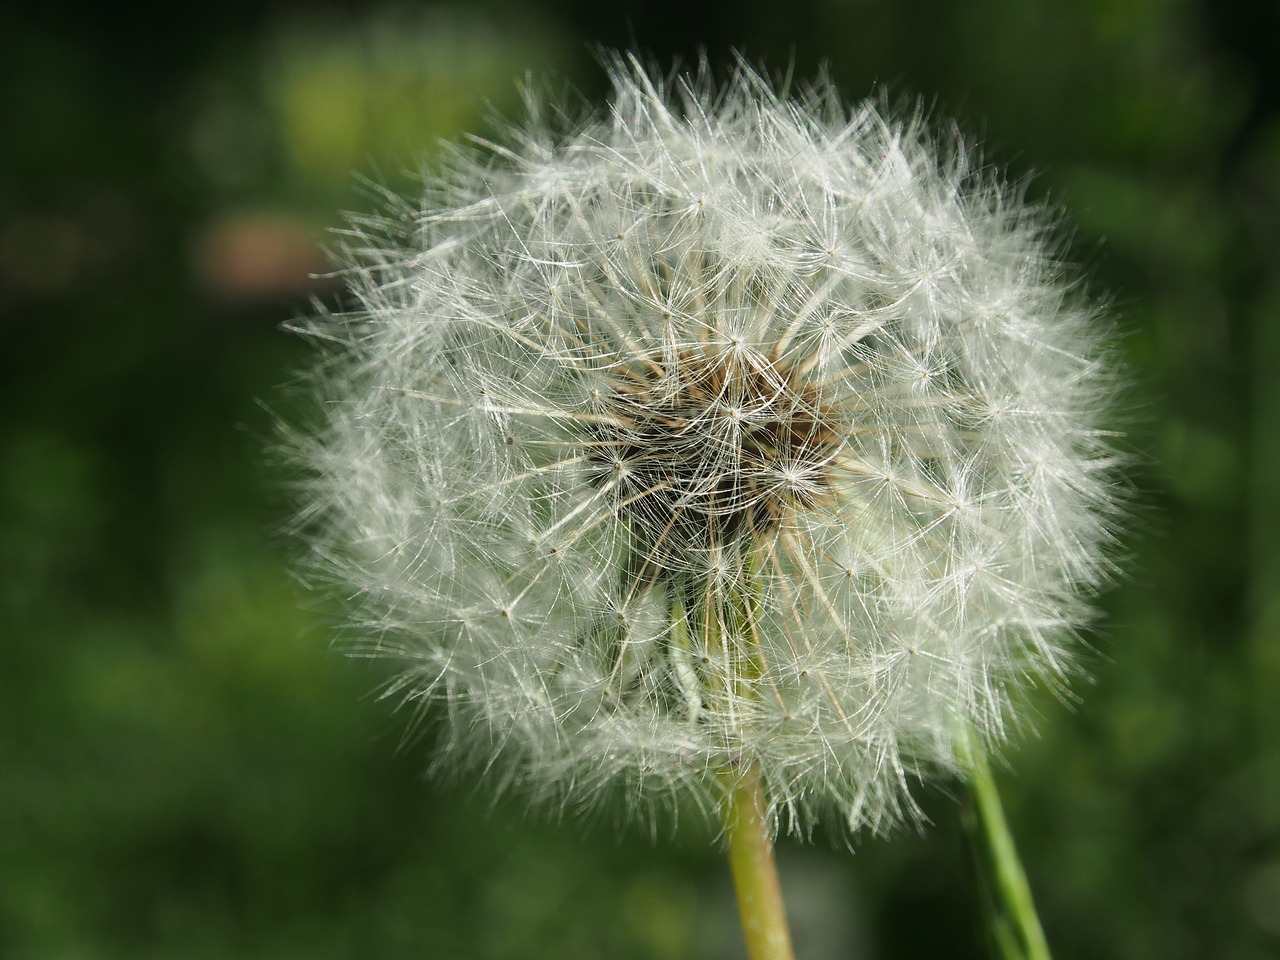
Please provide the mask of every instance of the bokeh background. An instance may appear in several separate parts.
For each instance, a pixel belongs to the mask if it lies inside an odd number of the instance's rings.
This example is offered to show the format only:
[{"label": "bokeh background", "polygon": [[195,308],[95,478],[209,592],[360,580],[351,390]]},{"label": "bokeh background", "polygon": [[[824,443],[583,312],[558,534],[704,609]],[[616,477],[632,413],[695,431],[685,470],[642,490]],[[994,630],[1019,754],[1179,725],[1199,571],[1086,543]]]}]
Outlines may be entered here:
[{"label": "bokeh background", "polygon": [[[488,130],[489,108],[515,113],[521,77],[551,73],[592,98],[605,90],[596,45],[726,63],[734,47],[773,68],[811,77],[823,60],[850,98],[885,85],[955,118],[993,161],[1034,178],[1031,195],[1067,207],[1073,254],[1112,297],[1134,386],[1125,415],[1139,497],[1125,579],[1113,592],[1073,710],[1050,698],[1000,783],[1058,957],[1259,958],[1280,955],[1280,49],[1278,6],[1214,0],[1045,0],[903,3],[826,0],[249,4],[232,0],[137,18],[106,5],[45,4],[0,12],[0,929],[2,958],[735,958],[742,952],[727,873],[705,827],[686,818],[649,836],[603,817],[555,817],[424,775],[432,736],[401,742],[406,719],[374,695],[381,669],[328,649],[336,606],[305,594],[288,576],[284,471],[268,452],[273,416],[294,412],[286,385],[310,352],[280,324],[338,295],[319,249],[342,211],[374,208],[372,182],[407,191],[447,137]],[[923,794],[933,827],[834,850],[828,837],[781,844],[780,859],[802,959],[987,955],[953,788]]]}]

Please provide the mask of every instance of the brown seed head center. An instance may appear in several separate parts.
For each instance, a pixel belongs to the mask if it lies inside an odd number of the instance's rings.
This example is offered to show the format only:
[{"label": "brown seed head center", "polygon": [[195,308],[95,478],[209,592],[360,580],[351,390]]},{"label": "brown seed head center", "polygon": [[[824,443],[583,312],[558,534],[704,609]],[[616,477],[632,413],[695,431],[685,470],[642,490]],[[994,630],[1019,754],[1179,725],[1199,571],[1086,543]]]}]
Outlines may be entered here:
[{"label": "brown seed head center", "polygon": [[835,417],[816,387],[789,367],[747,347],[721,350],[697,349],[651,358],[643,367],[616,372],[614,389],[606,399],[607,420],[595,430],[589,454],[597,486],[610,488],[615,509],[626,518],[645,552],[648,580],[697,567],[708,554],[773,532],[792,508],[815,506],[829,497],[831,462],[841,442]]}]

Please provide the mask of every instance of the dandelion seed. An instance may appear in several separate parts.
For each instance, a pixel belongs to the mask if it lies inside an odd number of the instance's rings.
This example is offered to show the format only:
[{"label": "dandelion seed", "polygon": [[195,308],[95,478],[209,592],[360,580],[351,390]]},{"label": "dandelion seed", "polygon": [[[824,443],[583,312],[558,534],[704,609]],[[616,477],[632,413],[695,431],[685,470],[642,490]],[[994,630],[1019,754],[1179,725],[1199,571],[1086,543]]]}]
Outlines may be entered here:
[{"label": "dandelion seed", "polygon": [[1098,421],[1112,387],[1096,312],[1070,293],[1040,215],[972,161],[959,142],[933,140],[919,116],[892,116],[870,101],[846,109],[824,82],[789,100],[745,66],[718,90],[701,74],[662,84],[633,62],[617,61],[609,114],[555,132],[537,117],[487,153],[461,154],[425,201],[352,222],[342,255],[359,307],[307,328],[336,351],[316,378],[326,399],[324,427],[301,442],[318,569],[356,588],[378,652],[398,659],[397,696],[447,704],[446,762],[486,769],[497,784],[547,799],[583,804],[618,786],[641,808],[654,791],[717,804],[729,769],[758,775],[769,827],[805,830],[820,818],[878,831],[913,815],[912,783],[956,768],[956,729],[997,745],[1016,721],[1013,698],[1030,683],[1057,683],[1072,663],[1073,636],[1090,617],[1087,596],[1103,578],[1114,509],[1113,454]]}]

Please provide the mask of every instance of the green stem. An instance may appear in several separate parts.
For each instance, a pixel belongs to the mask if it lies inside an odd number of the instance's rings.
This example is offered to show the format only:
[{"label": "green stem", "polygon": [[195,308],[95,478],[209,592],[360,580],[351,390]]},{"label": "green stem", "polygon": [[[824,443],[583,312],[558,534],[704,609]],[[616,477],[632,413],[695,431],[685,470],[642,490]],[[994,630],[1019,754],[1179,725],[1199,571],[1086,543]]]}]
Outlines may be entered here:
[{"label": "green stem", "polygon": [[763,802],[758,768],[753,765],[744,770],[730,772],[724,776],[727,790],[722,810],[729,850],[729,858],[748,957],[752,960],[795,960],[790,938],[772,844],[763,813]]},{"label": "green stem", "polygon": [[973,814],[965,818],[965,824],[972,836],[979,854],[976,858],[980,868],[989,875],[985,877],[990,893],[991,933],[999,954],[1007,960],[1051,960],[1051,954],[1036,910],[1028,881],[1005,817],[999,795],[985,751],[973,741],[972,734],[966,731],[957,738],[958,753],[968,772],[973,801]]},{"label": "green stem", "polygon": [[[758,763],[747,760],[725,768],[720,776],[723,789],[722,813],[730,863],[748,960],[795,960],[778,875],[771,833],[764,814],[766,806]],[[704,649],[713,650],[722,645],[730,665],[725,696],[746,700],[758,696],[757,682],[763,671],[755,623],[760,556],[750,552],[743,560],[743,579],[724,599],[724,607],[706,618],[708,636],[703,637]]]}]

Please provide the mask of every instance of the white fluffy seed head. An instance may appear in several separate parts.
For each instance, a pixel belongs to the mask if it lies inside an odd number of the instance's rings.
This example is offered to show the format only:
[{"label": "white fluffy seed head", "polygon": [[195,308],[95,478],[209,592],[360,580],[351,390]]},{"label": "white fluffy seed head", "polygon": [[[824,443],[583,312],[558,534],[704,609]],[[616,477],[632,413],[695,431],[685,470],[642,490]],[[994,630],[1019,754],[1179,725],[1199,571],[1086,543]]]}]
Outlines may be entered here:
[{"label": "white fluffy seed head", "polygon": [[1115,508],[1114,455],[1098,422],[1113,385],[1096,310],[1070,295],[1039,216],[994,178],[974,169],[960,141],[933,139],[918,116],[899,119],[869,101],[846,109],[825,82],[790,100],[744,65],[719,89],[703,73],[664,84],[634,62],[616,61],[608,115],[556,131],[538,106],[505,145],[458,157],[426,201],[353,222],[342,255],[359,307],[307,328],[338,349],[316,376],[325,424],[296,442],[309,477],[304,515],[317,569],[355,590],[371,648],[398,660],[397,696],[445,705],[445,760],[489,770],[499,785],[576,805],[620,785],[640,810],[668,794],[712,800],[729,768],[758,765],[774,825],[802,829],[832,814],[851,828],[883,829],[913,813],[909,782],[953,769],[956,730],[970,728],[990,746],[1005,739],[1017,690],[1064,675],[1074,635],[1091,614],[1085,598],[1102,581]]}]

